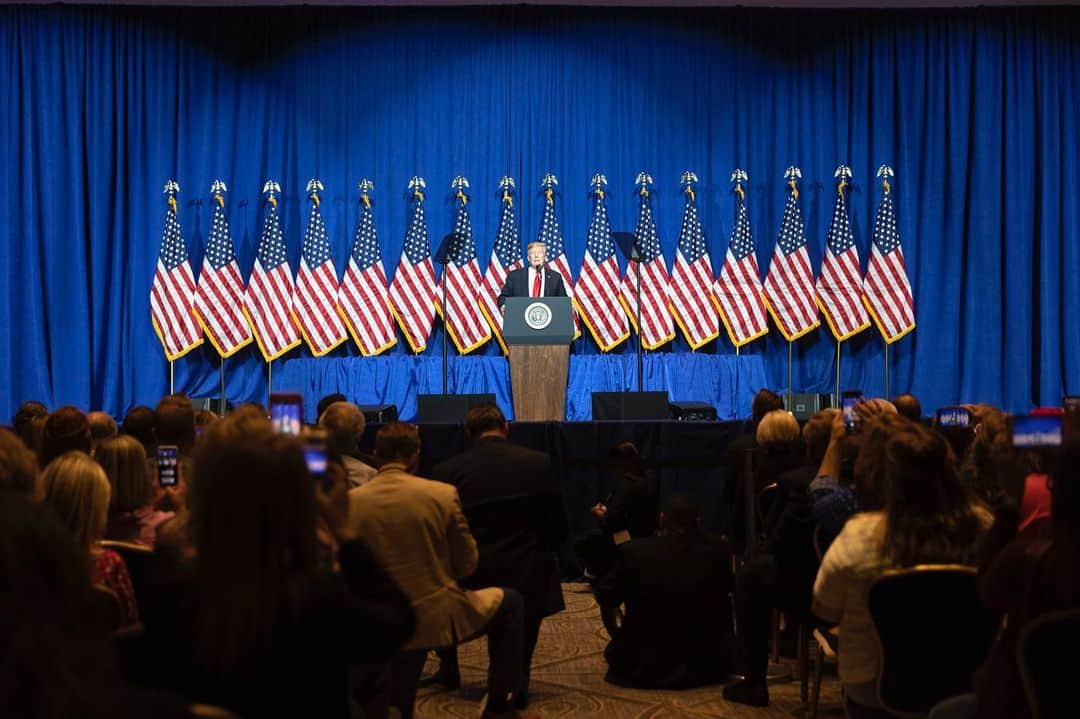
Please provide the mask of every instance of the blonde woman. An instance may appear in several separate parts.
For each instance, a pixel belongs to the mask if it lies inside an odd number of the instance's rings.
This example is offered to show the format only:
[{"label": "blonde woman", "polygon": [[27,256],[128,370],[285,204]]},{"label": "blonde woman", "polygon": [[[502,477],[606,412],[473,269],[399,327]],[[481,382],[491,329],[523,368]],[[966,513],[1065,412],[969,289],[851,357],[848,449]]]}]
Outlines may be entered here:
[{"label": "blonde woman", "polygon": [[91,582],[107,587],[115,593],[120,603],[124,626],[135,625],[138,621],[138,612],[134,593],[128,572],[122,558],[114,551],[101,548],[97,544],[102,537],[106,526],[111,490],[106,474],[99,464],[87,454],[79,451],[70,451],[56,458],[45,468],[42,479],[45,504],[51,507],[62,523],[70,529],[78,545],[89,554],[91,567]]},{"label": "blonde woman", "polygon": [[102,440],[94,457],[105,472],[112,490],[107,526],[104,535],[106,539],[131,542],[154,548],[158,526],[174,516],[174,512],[157,510],[155,499],[158,492],[150,476],[145,449],[139,441],[129,436],[122,435]]}]

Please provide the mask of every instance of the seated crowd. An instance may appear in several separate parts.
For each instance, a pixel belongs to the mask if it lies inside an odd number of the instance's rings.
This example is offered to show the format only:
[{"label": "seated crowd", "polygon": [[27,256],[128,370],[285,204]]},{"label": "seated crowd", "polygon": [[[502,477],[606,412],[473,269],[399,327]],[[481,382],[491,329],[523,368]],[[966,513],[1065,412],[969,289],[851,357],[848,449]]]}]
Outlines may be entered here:
[{"label": "seated crowd", "polygon": [[[372,456],[360,451],[365,414],[339,394],[319,402],[318,424],[297,437],[276,433],[262,405],[242,405],[223,417],[195,409],[187,397],[170,394],[154,407],[134,407],[119,424],[107,414],[26,402],[0,436],[0,566],[6,680],[0,680],[0,715],[16,717],[192,716],[194,704],[215,704],[239,716],[412,717],[425,661],[436,653],[440,669],[426,681],[460,686],[456,646],[486,636],[489,665],[481,717],[522,716],[529,706],[532,659],[544,619],[564,609],[559,558],[569,539],[567,513],[552,456],[510,443],[507,422],[495,405],[474,407],[465,420],[470,449],[433,467],[429,479],[417,476],[424,450],[418,427],[393,421],[378,428]],[[1030,450],[1013,447],[1006,415],[989,405],[971,405],[969,427],[937,427],[922,420],[920,402],[910,395],[859,402],[855,428],[836,410],[822,410],[801,427],[773,392],[760,391],[745,432],[726,447],[727,482],[721,494],[726,513],[720,534],[704,531],[699,504],[686,495],[662,492],[657,470],[631,442],[620,443],[607,456],[612,492],[589,510],[597,526],[573,542],[609,633],[606,680],[620,686],[671,690],[727,682],[722,695],[731,702],[766,707],[770,646],[779,614],[789,627],[819,627],[839,637],[838,670],[849,717],[891,716],[880,692],[882,649],[871,614],[871,587],[890,571],[932,564],[978,568],[979,600],[1000,629],[964,695],[942,705],[949,717],[1031,717],[1016,651],[1027,624],[1054,611],[1080,607],[1076,557],[1080,547],[1080,444]],[[158,447],[175,448],[177,482],[161,483]],[[313,446],[325,454],[325,465],[310,461]]]}]

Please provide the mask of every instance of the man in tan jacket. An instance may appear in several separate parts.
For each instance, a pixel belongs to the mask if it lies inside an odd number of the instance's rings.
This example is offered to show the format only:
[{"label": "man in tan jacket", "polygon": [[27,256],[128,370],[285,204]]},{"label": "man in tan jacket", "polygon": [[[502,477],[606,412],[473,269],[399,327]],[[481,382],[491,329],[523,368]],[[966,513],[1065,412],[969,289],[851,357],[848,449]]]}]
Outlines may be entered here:
[{"label": "man in tan jacket", "polygon": [[461,589],[457,582],[475,572],[478,561],[477,545],[463,513],[456,488],[409,474],[418,464],[420,448],[419,432],[413,425],[392,422],[379,429],[374,448],[382,466],[369,482],[349,492],[349,522],[356,536],[364,541],[411,601],[417,622],[416,632],[393,663],[392,700],[404,719],[411,719],[417,686],[427,650],[455,645],[486,634],[488,638],[489,670],[485,717],[516,716],[512,709],[513,693],[520,686],[523,645],[523,599],[516,590],[494,587],[470,591]]}]

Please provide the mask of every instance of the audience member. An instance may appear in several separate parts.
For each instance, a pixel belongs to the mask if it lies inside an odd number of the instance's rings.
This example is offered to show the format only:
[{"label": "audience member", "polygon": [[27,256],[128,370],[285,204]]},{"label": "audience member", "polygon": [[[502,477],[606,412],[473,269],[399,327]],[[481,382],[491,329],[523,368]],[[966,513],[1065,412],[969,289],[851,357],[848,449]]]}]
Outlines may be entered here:
[{"label": "audience member", "polygon": [[620,442],[610,451],[609,460],[614,476],[613,489],[608,498],[594,505],[590,511],[598,519],[599,527],[590,531],[575,543],[575,550],[593,579],[598,578],[610,569],[614,560],[617,543],[651,536],[656,533],[660,514],[657,483],[655,473],[647,464],[633,442]]},{"label": "audience member", "polygon": [[778,475],[776,496],[764,521],[765,551],[746,560],[736,575],[734,599],[740,664],[743,680],[725,687],[723,696],[730,701],[757,706],[768,706],[769,698],[766,682],[772,611],[777,608],[794,621],[803,622],[808,620],[811,601],[811,593],[819,562],[813,544],[815,521],[809,507],[808,490],[817,473],[831,439],[833,421],[841,413],[835,409],[826,409],[814,415],[802,429],[806,455],[804,465]]},{"label": "audience member", "polygon": [[48,412],[46,405],[36,401],[28,401],[20,405],[13,418],[13,430],[26,447],[37,454],[40,449],[40,425],[33,420],[47,418]]},{"label": "audience member", "polygon": [[101,411],[94,411],[87,414],[87,419],[89,427],[91,440],[91,454],[94,454],[101,441],[109,437],[115,437],[118,433],[118,428],[116,423],[112,416],[105,412]]},{"label": "audience member", "polygon": [[625,603],[624,619],[604,651],[608,666],[606,681],[622,686],[671,689],[700,686],[721,681],[731,672],[732,628],[729,594],[732,587],[730,554],[724,542],[701,531],[698,508],[683,494],[670,499],[661,518],[662,530],[659,536],[632,540],[619,546],[613,569],[595,582],[594,589],[600,607],[613,608]]},{"label": "audience member", "polygon": [[920,422],[922,419],[922,411],[921,404],[917,398],[912,394],[908,393],[904,393],[896,396],[892,399],[892,403],[900,416],[915,422]]},{"label": "audience member", "polygon": [[147,472],[147,458],[142,446],[134,437],[123,435],[106,439],[99,445],[95,458],[104,470],[111,486],[111,502],[105,535],[106,539],[132,542],[153,548],[158,526],[174,516],[174,512],[160,511],[155,507],[157,488]]},{"label": "audience member", "polygon": [[816,477],[808,489],[811,512],[818,527],[818,548],[825,552],[850,517],[860,511],[881,509],[883,502],[880,489],[884,468],[884,449],[886,441],[893,432],[910,422],[891,412],[885,411],[879,414],[868,414],[855,433],[847,432],[842,413],[833,415],[830,440]]},{"label": "audience member", "polygon": [[929,429],[905,419],[896,419],[900,424],[885,441],[883,452],[882,511],[863,512],[851,518],[825,554],[814,586],[813,610],[822,620],[839,623],[843,646],[839,654],[839,670],[846,700],[855,714],[863,707],[879,708],[875,686],[879,665],[879,651],[867,604],[868,587],[884,569],[926,563],[975,563],[977,543],[991,522],[991,514],[968,492],[958,478],[950,448],[941,436]]},{"label": "audience member", "polygon": [[195,438],[195,413],[190,399],[181,395],[169,395],[159,402],[154,412],[155,437],[159,444],[177,446],[181,455],[185,457],[190,456]]},{"label": "audience member", "polygon": [[82,719],[119,719],[152,716],[162,719],[188,716],[184,703],[175,698],[150,697],[123,689],[119,681],[107,637],[108,626],[96,594],[92,591],[86,552],[46,507],[30,502],[24,494],[0,489],[0,618],[0,645],[3,649],[3,678],[0,682],[0,713],[7,717],[78,717]]},{"label": "audience member", "polygon": [[477,570],[479,554],[455,488],[445,483],[425,480],[410,474],[420,461],[420,432],[413,426],[393,421],[383,426],[376,435],[375,450],[381,467],[372,480],[350,491],[349,525],[367,544],[409,597],[417,619],[417,629],[393,664],[392,702],[404,719],[413,717],[416,688],[428,649],[452,646],[484,634],[488,635],[488,697],[483,716],[512,714],[512,703],[521,686],[523,643],[523,596],[513,588],[462,589],[457,583]]},{"label": "audience member", "polygon": [[0,490],[17,491],[32,501],[40,500],[40,486],[38,482],[38,474],[39,470],[36,456],[16,435],[6,429],[0,429]]},{"label": "audience member", "polygon": [[973,436],[962,462],[961,475],[964,483],[990,506],[995,507],[1010,494],[1010,487],[1014,490],[1015,504],[1019,503],[1021,489],[1009,480],[1015,473],[1019,456],[1011,444],[1011,435],[1005,414],[991,405],[965,405],[972,414]]},{"label": "audience member", "polygon": [[319,426],[327,431],[327,450],[340,457],[347,474],[348,483],[352,487],[359,486],[370,480],[376,472],[375,468],[361,459],[358,449],[358,442],[362,438],[365,427],[365,418],[363,412],[354,404],[343,401],[331,403],[319,416]]},{"label": "audience member", "polygon": [[194,422],[197,436],[210,425],[214,423],[220,419],[219,415],[208,409],[200,409],[195,413]]},{"label": "audience member", "polygon": [[89,557],[92,582],[106,587],[116,595],[120,605],[123,626],[132,626],[138,622],[138,607],[129,575],[122,558],[113,550],[101,548],[97,543],[103,537],[106,526],[111,492],[109,482],[101,466],[84,452],[72,451],[62,455],[46,466],[42,476],[45,503],[53,509],[57,516],[71,531],[77,543]]},{"label": "audience member", "polygon": [[348,398],[344,394],[338,393],[332,393],[321,398],[317,403],[316,418],[317,420],[321,418],[325,411],[333,404],[340,402],[348,402]]},{"label": "audience member", "polygon": [[[804,461],[803,449],[799,438],[800,434],[798,422],[792,414],[781,408],[767,412],[757,425],[753,466],[753,488],[748,487],[745,478],[745,472],[738,474],[733,500],[730,540],[734,549],[740,554],[751,549],[756,551],[759,536],[754,537],[748,546],[746,518],[747,491],[753,491],[752,501],[756,508],[759,493],[766,487],[775,483],[779,475],[800,466]],[[757,507],[761,514],[767,513],[769,507]]]},{"label": "audience member", "polygon": [[1006,616],[1003,630],[985,663],[977,675],[975,684],[979,716],[988,719],[1025,719],[1031,715],[1025,696],[1017,664],[1017,645],[1019,636],[1030,621],[1048,612],[1080,607],[1080,579],[1076,570],[1080,563],[1080,444],[1071,441],[1064,448],[1060,459],[1051,475],[1052,509],[1049,536],[1020,535],[991,562],[981,578],[981,595],[985,606]]},{"label": "audience member", "polygon": [[479,562],[476,572],[461,584],[468,589],[493,586],[512,587],[520,592],[524,600],[524,644],[521,685],[515,691],[516,706],[523,708],[527,702],[532,657],[543,618],[565,609],[556,552],[567,534],[567,522],[560,487],[552,472],[552,461],[548,454],[514,445],[507,440],[508,427],[501,410],[494,404],[484,404],[469,409],[464,429],[472,442],[471,450],[433,467],[433,479],[451,484],[456,488],[470,529],[478,544]]},{"label": "audience member", "polygon": [[69,451],[76,450],[89,453],[91,448],[91,442],[89,426],[86,416],[81,410],[72,406],[62,406],[49,415],[44,424],[38,462],[43,468],[54,459]]},{"label": "audience member", "polygon": [[157,443],[154,433],[154,413],[152,409],[141,404],[132,408],[124,417],[122,429],[124,434],[131,436],[140,442],[148,454],[152,452]]},{"label": "audience member", "polygon": [[273,434],[270,422],[230,418],[210,425],[200,438],[193,457],[195,477],[190,486],[188,531],[196,552],[177,566],[160,562],[150,574],[151,599],[145,610],[146,634],[138,679],[143,685],[172,687],[196,700],[222,705],[243,716],[348,716],[346,670],[353,663],[386,661],[411,633],[414,625],[408,601],[362,543],[352,539],[344,526],[333,527],[340,539],[340,575],[319,568],[315,527],[320,484],[311,480],[298,439]]},{"label": "audience member", "polygon": [[[736,493],[743,491],[743,480],[746,463],[746,453],[757,448],[756,434],[758,426],[765,415],[772,411],[783,409],[783,402],[780,396],[764,387],[756,393],[752,401],[751,410],[751,419],[737,436],[727,444],[725,464],[729,478],[722,488],[722,506],[727,508],[723,533],[733,540],[740,542],[744,538],[737,536],[742,525],[744,507],[736,501]],[[738,528],[734,526],[736,522],[740,523]]]}]

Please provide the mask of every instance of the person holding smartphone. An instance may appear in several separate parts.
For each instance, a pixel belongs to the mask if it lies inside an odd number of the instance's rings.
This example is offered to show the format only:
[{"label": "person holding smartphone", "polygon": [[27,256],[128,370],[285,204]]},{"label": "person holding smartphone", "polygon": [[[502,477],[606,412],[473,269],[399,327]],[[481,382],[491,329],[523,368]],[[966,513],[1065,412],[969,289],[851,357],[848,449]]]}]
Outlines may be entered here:
[{"label": "person holding smartphone", "polygon": [[242,716],[349,716],[347,676],[351,665],[385,663],[413,632],[416,622],[406,596],[343,521],[331,527],[338,543],[338,573],[324,566],[319,550],[316,529],[321,499],[321,485],[300,438],[275,433],[266,418],[245,411],[206,427],[192,458],[196,477],[189,499],[187,534],[193,550],[174,565],[159,564],[150,577],[144,622],[147,632],[132,653],[133,680],[143,686],[172,689],[194,700],[222,705]]},{"label": "person holding smartphone", "polygon": [[[174,511],[163,511],[157,507],[157,487],[147,478],[147,455],[140,441],[127,435],[121,435],[102,440],[94,457],[105,471],[112,489],[112,496],[105,535],[105,539],[132,542],[151,548],[155,545],[158,527],[176,515]],[[178,483],[178,449],[172,445],[172,476],[174,485]],[[158,450],[159,455],[164,447],[167,453],[170,448],[163,444]],[[161,476],[159,459],[157,476]]]}]

